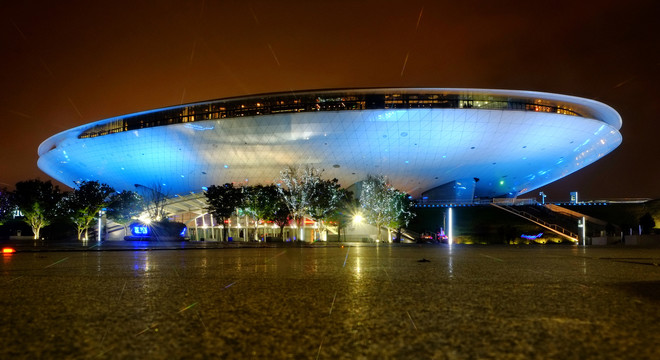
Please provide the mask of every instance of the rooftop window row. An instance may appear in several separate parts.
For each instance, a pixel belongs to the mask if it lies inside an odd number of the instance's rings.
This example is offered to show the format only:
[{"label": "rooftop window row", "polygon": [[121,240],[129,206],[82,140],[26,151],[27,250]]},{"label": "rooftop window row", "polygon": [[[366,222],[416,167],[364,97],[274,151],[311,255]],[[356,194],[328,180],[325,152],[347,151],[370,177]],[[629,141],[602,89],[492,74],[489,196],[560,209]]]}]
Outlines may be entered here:
[{"label": "rooftop window row", "polygon": [[186,105],[174,108],[116,118],[111,121],[91,127],[80,134],[78,138],[89,138],[127,131],[167,125],[218,119],[300,112],[385,109],[419,109],[423,108],[436,109],[481,109],[514,110],[555,113],[574,116],[582,116],[569,108],[545,103],[541,100],[534,101],[493,96],[471,96],[452,94],[420,94],[398,93],[372,94],[324,94],[284,95],[218,100],[210,102]]}]

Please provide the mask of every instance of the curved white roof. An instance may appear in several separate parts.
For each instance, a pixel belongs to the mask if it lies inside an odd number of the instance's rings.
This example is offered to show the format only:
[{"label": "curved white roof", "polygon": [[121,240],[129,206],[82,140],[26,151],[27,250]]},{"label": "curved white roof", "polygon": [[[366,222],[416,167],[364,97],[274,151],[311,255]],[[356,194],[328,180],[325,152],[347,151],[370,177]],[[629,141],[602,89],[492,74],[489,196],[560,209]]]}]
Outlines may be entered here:
[{"label": "curved white roof", "polygon": [[[100,180],[116,188],[134,190],[134,184],[149,186],[158,183],[171,195],[202,191],[202,187],[229,182],[254,184],[277,182],[280,170],[289,165],[308,164],[325,170],[324,176],[338,178],[345,187],[363,179],[371,172],[386,175],[397,188],[419,197],[423,192],[455,180],[478,178],[475,191],[476,196],[516,196],[547,184],[590,164],[611,151],[621,143],[621,117],[611,107],[592,100],[557,94],[511,90],[398,88],[390,89],[328,90],[258,95],[210,101],[172,107],[112,118],[77,127],[53,136],[42,143],[39,149],[39,167],[54,178],[71,186],[82,180]],[[302,104],[311,99],[316,99],[317,108],[294,108],[295,98]],[[220,109],[219,113],[199,115],[201,109]],[[376,97],[375,105],[368,102]]]}]

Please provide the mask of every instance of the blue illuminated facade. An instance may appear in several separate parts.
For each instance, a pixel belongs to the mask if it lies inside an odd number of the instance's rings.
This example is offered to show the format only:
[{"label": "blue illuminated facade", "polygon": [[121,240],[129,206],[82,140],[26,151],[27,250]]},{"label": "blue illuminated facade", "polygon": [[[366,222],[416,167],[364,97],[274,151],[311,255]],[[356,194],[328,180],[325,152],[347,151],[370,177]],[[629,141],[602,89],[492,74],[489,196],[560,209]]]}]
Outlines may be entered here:
[{"label": "blue illuminated facade", "polygon": [[169,196],[199,192],[214,184],[268,184],[278,181],[280,171],[288,165],[307,165],[323,169],[325,177],[338,179],[345,187],[362,180],[369,174],[384,174],[393,185],[419,199],[461,201],[479,197],[515,197],[545,185],[587,166],[615,149],[621,142],[621,117],[611,107],[593,100],[557,94],[510,90],[397,88],[393,89],[331,90],[259,95],[195,103],[112,118],[77,127],[53,136],[42,143],[39,149],[39,167],[53,178],[72,186],[80,180],[100,180],[119,190],[135,190],[135,184],[151,187],[157,184]]}]

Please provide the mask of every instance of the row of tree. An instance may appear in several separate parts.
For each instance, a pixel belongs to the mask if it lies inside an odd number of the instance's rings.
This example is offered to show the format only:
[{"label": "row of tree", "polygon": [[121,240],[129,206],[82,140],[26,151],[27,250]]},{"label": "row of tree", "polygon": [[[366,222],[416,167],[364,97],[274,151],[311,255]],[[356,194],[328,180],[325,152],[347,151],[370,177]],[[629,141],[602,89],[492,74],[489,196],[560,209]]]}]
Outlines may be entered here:
[{"label": "row of tree", "polygon": [[[209,212],[224,225],[234,215],[251,217],[255,223],[254,235],[257,239],[259,223],[271,222],[279,226],[281,239],[285,226],[293,222],[300,231],[299,239],[303,239],[304,218],[310,218],[318,224],[316,238],[326,238],[328,226],[335,227],[339,236],[356,215],[360,215],[378,229],[378,238],[381,239],[381,228],[391,230],[404,228],[413,216],[413,203],[410,197],[389,185],[383,176],[369,176],[363,181],[357,201],[350,191],[342,188],[337,179],[323,179],[321,169],[302,167],[288,167],[281,172],[279,184],[236,187],[232,184],[216,185],[209,186],[205,193]],[[20,210],[24,220],[32,229],[35,239],[39,239],[41,230],[55,221],[62,220],[74,225],[79,240],[89,238],[89,229],[93,227],[100,211],[104,208],[109,219],[126,227],[144,213],[149,220],[160,221],[166,218],[165,209],[166,196],[157,188],[143,187],[141,194],[131,191],[116,192],[111,186],[95,181],[80,182],[75,189],[69,192],[63,192],[49,181],[35,179],[17,183],[14,191],[0,190],[0,225],[16,210]],[[223,227],[223,241],[228,238],[227,227]]]},{"label": "row of tree", "polygon": [[[301,239],[304,219],[310,218],[317,222],[319,233],[324,233],[327,222],[341,222],[340,216],[347,211],[348,203],[352,197],[349,191],[342,189],[337,179],[325,180],[321,178],[321,170],[309,167],[290,167],[281,172],[281,184],[277,185],[233,187],[233,184],[215,185],[209,187],[205,194],[209,205],[209,212],[215,217],[224,223],[235,213],[247,215],[254,219],[256,238],[258,224],[262,221],[268,221],[277,224],[280,229],[280,236],[282,239],[284,227],[292,221],[301,232],[299,239]],[[226,227],[223,231],[223,239],[227,238]]]},{"label": "row of tree", "polygon": [[24,220],[31,228],[35,239],[39,239],[41,230],[55,221],[63,221],[72,223],[76,230],[78,240],[87,239],[89,235],[89,230],[93,225],[101,210],[106,209],[107,217],[125,227],[137,216],[143,211],[145,207],[141,197],[137,193],[129,191],[115,192],[113,188],[97,181],[87,181],[79,183],[73,191],[63,192],[49,181],[35,179],[16,183],[15,190],[10,192],[6,189],[0,189],[0,225],[10,217],[14,211],[19,210]]},{"label": "row of tree", "polygon": [[[321,170],[308,166],[302,167],[288,167],[280,172],[280,181],[277,185],[234,187],[231,183],[210,186],[205,193],[210,213],[223,223],[227,222],[233,214],[246,214],[255,220],[255,238],[257,234],[259,221],[268,221],[277,224],[280,229],[280,238],[283,238],[283,228],[292,221],[300,231],[298,239],[304,239],[304,218],[310,218],[317,223],[317,238],[325,239],[328,226],[334,226],[339,236],[357,214],[362,216],[378,229],[378,239],[381,239],[381,229],[384,227],[390,230],[405,227],[414,216],[413,202],[409,196],[388,184],[383,176],[368,176],[362,183],[361,190],[357,200],[350,191],[342,188],[337,179],[323,179]],[[224,227],[222,239],[227,239],[227,228]]]}]

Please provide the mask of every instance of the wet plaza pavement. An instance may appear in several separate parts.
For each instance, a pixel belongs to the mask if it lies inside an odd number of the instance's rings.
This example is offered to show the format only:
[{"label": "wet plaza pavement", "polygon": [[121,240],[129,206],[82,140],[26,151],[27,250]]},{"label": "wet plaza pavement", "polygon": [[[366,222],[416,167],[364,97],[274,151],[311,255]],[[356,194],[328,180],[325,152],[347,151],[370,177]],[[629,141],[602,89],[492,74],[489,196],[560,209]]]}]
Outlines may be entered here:
[{"label": "wet plaza pavement", "polygon": [[143,359],[210,358],[307,359],[660,359],[660,248],[537,246],[358,245],[298,246],[231,248],[211,244],[155,247],[120,244],[89,248],[87,252],[64,246],[54,251],[25,251],[3,256],[1,265],[0,358]]}]

